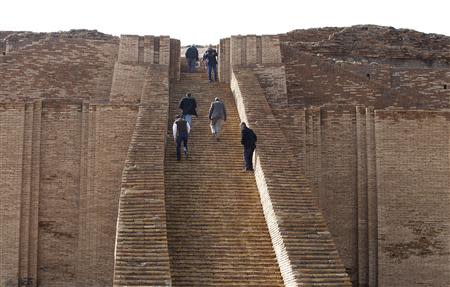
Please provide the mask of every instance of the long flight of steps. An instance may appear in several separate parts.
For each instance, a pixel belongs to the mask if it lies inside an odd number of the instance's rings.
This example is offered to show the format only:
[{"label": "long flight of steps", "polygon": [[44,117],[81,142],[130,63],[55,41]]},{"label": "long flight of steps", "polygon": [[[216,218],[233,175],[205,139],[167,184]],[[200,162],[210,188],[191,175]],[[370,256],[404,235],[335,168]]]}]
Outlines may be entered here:
[{"label": "long flight of steps", "polygon": [[[257,287],[270,286],[284,286],[281,277],[262,210],[258,192],[253,174],[243,172],[242,148],[240,142],[239,118],[232,94],[227,84],[208,83],[206,73],[182,73],[180,80],[171,87],[168,129],[170,133],[174,117],[178,112],[178,102],[187,92],[191,92],[197,101],[199,118],[193,118],[192,130],[189,140],[189,160],[176,161],[175,145],[170,134],[166,147],[165,177],[167,224],[170,265],[173,286],[253,286]],[[227,108],[228,116],[220,142],[212,138],[207,117],[210,103],[217,96],[223,100]]]}]

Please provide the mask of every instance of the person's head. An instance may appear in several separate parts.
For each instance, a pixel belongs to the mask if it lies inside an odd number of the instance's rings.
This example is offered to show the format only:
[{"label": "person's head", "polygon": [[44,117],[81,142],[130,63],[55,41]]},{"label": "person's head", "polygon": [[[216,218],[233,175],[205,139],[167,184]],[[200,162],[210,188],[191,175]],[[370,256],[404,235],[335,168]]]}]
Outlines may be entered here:
[{"label": "person's head", "polygon": [[220,101],[220,98],[219,97],[215,97],[214,101]]},{"label": "person's head", "polygon": [[186,97],[191,97],[191,93],[186,93]]},{"label": "person's head", "polygon": [[178,113],[175,117],[176,120],[181,118],[181,117]]},{"label": "person's head", "polygon": [[241,122],[240,125],[241,130],[245,129],[247,127],[245,122]]}]

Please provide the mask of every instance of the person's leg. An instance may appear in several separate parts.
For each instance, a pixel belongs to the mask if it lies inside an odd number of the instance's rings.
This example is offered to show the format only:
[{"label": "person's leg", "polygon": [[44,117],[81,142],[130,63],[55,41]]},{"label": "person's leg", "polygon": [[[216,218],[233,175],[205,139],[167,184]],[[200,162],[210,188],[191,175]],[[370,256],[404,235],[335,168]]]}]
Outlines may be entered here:
[{"label": "person's leg", "polygon": [[181,158],[181,154],[180,150],[181,146],[181,138],[179,135],[176,139],[176,157],[178,162]]},{"label": "person's leg", "polygon": [[191,60],[191,71],[194,72],[195,72],[196,66],[196,60],[197,59],[193,58]]},{"label": "person's leg", "polygon": [[210,64],[208,64],[208,79],[211,83],[212,81],[212,76],[211,78],[212,69],[212,65]]},{"label": "person's leg", "polygon": [[186,58],[186,62],[188,69],[189,74],[191,71],[190,58]]},{"label": "person's leg", "polygon": [[197,60],[194,58],[192,58],[192,72],[195,72],[196,68],[196,66]]},{"label": "person's leg", "polygon": [[214,137],[216,134],[216,121],[218,120],[211,120],[210,123],[211,132],[213,135]]},{"label": "person's leg", "polygon": [[183,141],[184,151],[185,157],[187,160],[188,156],[188,135],[186,134],[187,135],[183,135],[182,139]]},{"label": "person's leg", "polygon": [[253,164],[252,159],[253,161],[253,156],[254,148],[248,147],[244,147],[244,154],[245,166],[245,170],[250,171],[254,170],[253,169]]},{"label": "person's leg", "polygon": [[218,139],[220,135],[223,127],[224,121],[223,119],[218,119],[216,122],[215,128],[216,132],[216,136]]}]

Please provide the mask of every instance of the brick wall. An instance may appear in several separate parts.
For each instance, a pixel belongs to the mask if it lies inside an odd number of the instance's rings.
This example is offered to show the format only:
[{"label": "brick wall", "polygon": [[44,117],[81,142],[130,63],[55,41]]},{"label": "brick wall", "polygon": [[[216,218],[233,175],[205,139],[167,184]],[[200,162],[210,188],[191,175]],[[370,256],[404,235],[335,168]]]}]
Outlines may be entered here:
[{"label": "brick wall", "polygon": [[[152,78],[152,73],[157,70],[164,73],[158,66],[166,67],[169,72],[169,77],[179,78],[180,64],[179,60],[175,59],[171,60],[170,56],[176,56],[180,54],[174,50],[179,49],[179,40],[172,40],[166,36],[155,37],[153,36],[144,36],[144,37],[128,35],[122,35],[121,38],[118,60],[115,65],[110,98],[111,102],[116,103],[127,103],[136,104],[140,102],[142,94],[147,82]],[[170,47],[172,42],[175,47]]]},{"label": "brick wall", "polygon": [[231,50],[230,43],[230,38],[220,39],[219,50],[218,49],[219,54],[219,67],[218,72],[220,81],[223,82],[229,83],[230,81],[231,70],[230,61],[230,54]]},{"label": "brick wall", "polygon": [[1,256],[0,281],[3,286],[13,287],[20,286],[36,286],[37,282],[43,286],[107,286],[112,284],[114,247],[118,200],[121,174],[126,153],[133,129],[137,112],[136,107],[130,106],[90,105],[74,100],[47,100],[43,102],[1,104],[0,114],[1,120],[0,136],[2,145],[0,156],[2,181],[1,236],[0,246]]},{"label": "brick wall", "polygon": [[[449,91],[443,87],[449,82],[447,52],[441,45],[449,39],[440,37],[428,45],[433,49],[441,49],[439,53],[421,50],[427,45],[418,42],[417,36],[405,35],[399,36],[403,32],[395,31],[379,30],[370,26],[367,31],[362,27],[352,27],[330,35],[328,39],[317,42],[309,42],[302,38],[287,34],[279,35],[283,62],[286,70],[288,99],[290,104],[305,107],[332,104],[370,105],[380,109],[389,107],[415,109],[449,109]],[[388,33],[387,39],[379,39],[373,36],[379,33]],[[385,44],[384,40],[392,45],[384,52],[380,47]],[[346,47],[352,39],[356,42],[352,48]],[[405,47],[400,45],[402,41],[408,42],[411,46]],[[406,49],[401,56],[395,48],[399,45],[398,50]],[[422,35],[428,42],[432,36],[426,37]],[[374,47],[369,50],[368,42]],[[371,38],[364,42],[364,37]],[[349,32],[354,30],[355,36]]]},{"label": "brick wall", "polygon": [[290,105],[302,107],[317,106],[328,104],[336,104],[355,105],[362,104],[378,106],[383,105],[389,105],[392,99],[384,97],[382,86],[377,85],[362,77],[358,77],[344,70],[333,64],[312,55],[299,52],[288,47],[283,47],[283,59],[285,65],[287,84],[288,101]]},{"label": "brick wall", "polygon": [[230,45],[230,65],[235,66],[250,66],[258,64],[281,64],[281,59],[280,44],[278,36],[274,35],[264,35],[262,36],[250,35],[244,36],[233,36],[229,39],[224,39],[220,42],[223,50],[228,51],[228,41],[230,42],[229,47]]},{"label": "brick wall", "polygon": [[301,159],[306,175],[326,220],[346,269],[352,276],[353,285],[361,286],[446,286],[449,280],[447,267],[448,257],[447,247],[449,214],[445,207],[448,202],[448,157],[448,113],[424,111],[386,111],[360,107],[342,106],[326,106],[328,107],[293,110],[295,126],[284,127],[293,138],[291,145],[297,159]]},{"label": "brick wall", "polygon": [[450,69],[408,69],[394,68],[392,71],[392,86],[398,93],[408,95],[410,103],[415,103],[416,106],[420,108],[427,108],[430,106],[440,109],[448,109],[450,101]]},{"label": "brick wall", "polygon": [[38,278],[38,284],[53,287],[63,284],[76,285],[76,273],[78,257],[77,250],[79,239],[78,229],[79,183],[80,177],[81,119],[81,102],[53,101],[44,101],[42,108],[41,147],[39,205],[39,230],[38,255],[39,259]]},{"label": "brick wall", "polygon": [[118,43],[117,39],[105,40],[79,39],[72,38],[51,38],[28,47],[25,47],[17,52],[2,57],[0,61],[0,100],[9,100],[66,97],[71,98],[82,98],[97,102],[108,101],[110,92],[114,64],[117,58]]},{"label": "brick wall", "polygon": [[80,260],[78,264],[79,269],[77,275],[82,286],[112,286],[114,259],[114,249],[118,206],[122,171],[131,137],[134,130],[137,114],[137,107],[125,105],[94,105],[84,110],[85,116],[84,122],[86,126],[83,136],[84,142],[82,148],[82,158],[86,162],[81,166],[82,174],[80,179],[79,228],[80,239],[79,246]]},{"label": "brick wall", "polygon": [[450,50],[449,48],[450,38],[444,35],[428,34],[406,29],[396,29],[392,27],[386,27],[371,25],[357,25],[352,27],[330,28],[301,30],[297,30],[284,34],[279,35],[282,42],[294,44],[297,49],[310,52],[314,54],[320,54],[332,58],[368,59],[378,61],[388,61],[397,62],[398,60],[405,61],[413,60],[417,64],[423,67],[430,65],[441,65],[446,63],[450,57]]},{"label": "brick wall", "polygon": [[401,112],[375,111],[376,170],[378,205],[378,230],[379,246],[378,250],[379,286],[450,286],[449,228],[450,216],[449,207],[450,203],[449,180],[449,114],[440,112]]},{"label": "brick wall", "polygon": [[233,66],[253,67],[261,86],[265,91],[269,102],[273,109],[286,108],[288,102],[287,97],[286,77],[285,68],[281,61],[280,41],[277,35],[264,35],[260,36],[252,35],[244,36],[233,36],[229,38],[222,39],[219,46],[219,76],[221,81],[230,82],[230,74]]},{"label": "brick wall", "polygon": [[22,195],[22,167],[24,134],[25,104],[1,104],[0,109],[0,178],[2,183],[0,187],[1,200],[0,203],[0,285],[7,287],[16,287],[19,276],[19,264],[20,230]]},{"label": "brick wall", "polygon": [[170,65],[169,78],[172,80],[179,80],[180,78],[180,72],[181,66],[180,68],[181,62],[180,63],[181,57],[181,45],[180,40],[174,39],[170,39]]},{"label": "brick wall", "polygon": [[357,216],[356,169],[356,140],[355,117],[355,107],[329,107],[320,109],[320,152],[318,161],[320,165],[318,175],[318,188],[317,193],[320,206],[329,226],[330,231],[333,236],[344,264],[353,281],[357,281],[357,237],[358,239],[356,221]]}]

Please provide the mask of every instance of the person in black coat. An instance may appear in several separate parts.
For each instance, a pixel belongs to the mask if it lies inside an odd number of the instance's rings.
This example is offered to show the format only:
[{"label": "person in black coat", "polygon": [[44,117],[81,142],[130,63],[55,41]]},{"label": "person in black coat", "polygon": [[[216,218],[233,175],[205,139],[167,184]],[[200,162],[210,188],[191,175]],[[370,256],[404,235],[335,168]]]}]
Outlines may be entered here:
[{"label": "person in black coat", "polygon": [[197,116],[196,108],[197,106],[196,99],[189,93],[187,93],[185,97],[182,98],[179,104],[179,107],[182,111],[183,118],[192,126],[192,116]]},{"label": "person in black coat", "polygon": [[256,135],[253,131],[253,130],[247,127],[245,123],[246,122],[242,122],[240,126],[241,128],[241,143],[244,147],[244,151],[245,171],[253,171],[253,164],[252,160],[253,156],[253,153],[256,147],[257,136]]},{"label": "person in black coat", "polygon": [[191,72],[195,72],[196,64],[199,59],[198,49],[194,46],[196,45],[191,45],[186,51],[185,53],[186,59],[188,66],[188,71]]}]

